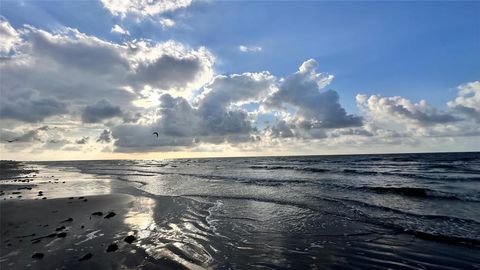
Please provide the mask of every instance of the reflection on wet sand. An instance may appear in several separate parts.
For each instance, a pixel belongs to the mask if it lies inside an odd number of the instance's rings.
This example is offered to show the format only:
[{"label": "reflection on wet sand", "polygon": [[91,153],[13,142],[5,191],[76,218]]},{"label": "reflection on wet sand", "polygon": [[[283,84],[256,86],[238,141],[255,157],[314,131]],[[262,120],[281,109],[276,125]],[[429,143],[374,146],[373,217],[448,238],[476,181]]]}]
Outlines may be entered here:
[{"label": "reflection on wet sand", "polygon": [[[213,259],[209,252],[203,247],[204,243],[208,242],[208,232],[209,226],[206,224],[198,225],[198,223],[185,217],[182,206],[171,209],[167,213],[156,210],[163,206],[167,205],[173,205],[170,198],[166,197],[156,200],[146,197],[136,197],[125,216],[124,222],[131,230],[130,234],[135,234],[138,240],[136,244],[155,260],[171,260],[189,269],[204,269],[209,267],[213,261]],[[157,223],[157,219],[162,221]],[[160,216],[157,214],[163,212]]]}]

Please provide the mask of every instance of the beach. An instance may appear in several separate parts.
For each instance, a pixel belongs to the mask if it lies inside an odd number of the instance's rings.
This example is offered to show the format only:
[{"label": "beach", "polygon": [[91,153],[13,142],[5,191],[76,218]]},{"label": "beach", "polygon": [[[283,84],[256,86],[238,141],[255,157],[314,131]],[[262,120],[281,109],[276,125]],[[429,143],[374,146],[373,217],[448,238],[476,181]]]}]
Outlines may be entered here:
[{"label": "beach", "polygon": [[455,154],[382,155],[310,157],[153,160],[36,162],[2,162],[0,189],[0,269],[318,269],[478,269],[480,265],[480,218],[477,210],[480,205],[478,189],[480,153],[459,153]]}]

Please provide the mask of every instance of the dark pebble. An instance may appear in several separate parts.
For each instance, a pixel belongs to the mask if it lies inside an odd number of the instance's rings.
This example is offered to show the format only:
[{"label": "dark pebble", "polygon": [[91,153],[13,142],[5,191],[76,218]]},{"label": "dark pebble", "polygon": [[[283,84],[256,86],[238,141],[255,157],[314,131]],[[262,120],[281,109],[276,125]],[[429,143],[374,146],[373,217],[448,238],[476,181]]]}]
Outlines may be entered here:
[{"label": "dark pebble", "polygon": [[130,244],[134,242],[136,239],[133,235],[130,235],[124,238],[125,243],[126,242]]},{"label": "dark pebble", "polygon": [[57,237],[60,238],[65,238],[67,234],[65,233],[67,232],[64,232],[57,234]]},{"label": "dark pebble", "polygon": [[32,256],[32,258],[37,259],[41,259],[45,256],[44,255],[43,253],[34,253]]},{"label": "dark pebble", "polygon": [[72,222],[73,220],[73,218],[69,218],[63,221],[62,222],[62,223],[67,222]]},{"label": "dark pebble", "polygon": [[39,243],[42,241],[39,239],[35,239],[37,240],[34,240],[30,243],[34,244]]},{"label": "dark pebble", "polygon": [[91,253],[87,253],[87,254],[83,256],[83,257],[79,259],[79,261],[83,261],[91,259],[93,256]]},{"label": "dark pebble", "polygon": [[114,243],[112,244],[110,244],[107,248],[106,252],[113,252],[117,250],[118,250],[118,245]]},{"label": "dark pebble", "polygon": [[61,231],[65,229],[65,226],[61,226],[61,227],[56,228],[56,231]]},{"label": "dark pebble", "polygon": [[79,199],[84,199],[83,195],[82,197],[77,198]]},{"label": "dark pebble", "polygon": [[43,197],[42,200],[46,200],[47,198],[48,197]]},{"label": "dark pebble", "polygon": [[86,202],[89,200],[87,199],[82,200],[85,202]]},{"label": "dark pebble", "polygon": [[101,216],[103,215],[103,212],[95,212],[90,215]]},{"label": "dark pebble", "polygon": [[72,197],[67,198],[70,200],[75,199]]},{"label": "dark pebble", "polygon": [[116,214],[113,212],[111,212],[107,214],[104,218],[108,219],[114,217]]}]

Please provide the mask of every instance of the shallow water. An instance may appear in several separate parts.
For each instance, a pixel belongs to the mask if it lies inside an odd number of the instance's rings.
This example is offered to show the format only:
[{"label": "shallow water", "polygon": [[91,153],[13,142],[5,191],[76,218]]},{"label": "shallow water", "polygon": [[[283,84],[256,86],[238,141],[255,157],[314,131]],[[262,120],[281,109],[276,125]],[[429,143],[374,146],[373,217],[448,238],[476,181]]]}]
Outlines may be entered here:
[{"label": "shallow water", "polygon": [[153,259],[169,258],[190,268],[200,267],[227,268],[392,268],[479,269],[480,263],[480,153],[450,153],[446,154],[417,154],[381,155],[280,157],[156,160],[37,162],[27,164],[39,170],[39,177],[47,183],[51,178],[67,182],[49,187],[49,194],[54,197],[117,193],[127,193],[144,198],[124,222],[137,231],[143,239],[141,246]]}]

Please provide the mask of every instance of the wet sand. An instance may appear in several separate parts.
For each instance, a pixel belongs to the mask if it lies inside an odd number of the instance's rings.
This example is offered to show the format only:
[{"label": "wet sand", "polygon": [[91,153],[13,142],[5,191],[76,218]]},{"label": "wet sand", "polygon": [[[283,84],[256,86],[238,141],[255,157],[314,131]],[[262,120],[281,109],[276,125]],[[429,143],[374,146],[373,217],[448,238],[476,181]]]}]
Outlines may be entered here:
[{"label": "wet sand", "polygon": [[142,267],[149,268],[148,262],[145,264],[143,251],[134,244],[136,237],[134,231],[130,231],[128,226],[122,222],[134,198],[128,195],[117,194],[111,195],[65,198],[42,200],[11,201],[3,202],[0,209],[2,219],[0,223],[1,241],[1,269],[105,269],[125,267],[134,269],[143,263]]}]

